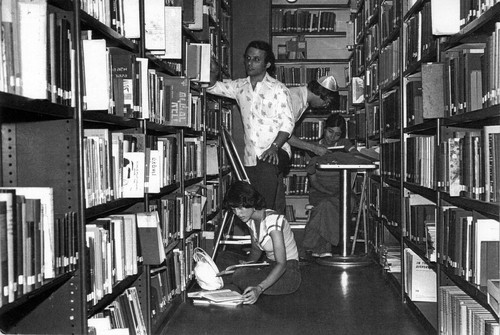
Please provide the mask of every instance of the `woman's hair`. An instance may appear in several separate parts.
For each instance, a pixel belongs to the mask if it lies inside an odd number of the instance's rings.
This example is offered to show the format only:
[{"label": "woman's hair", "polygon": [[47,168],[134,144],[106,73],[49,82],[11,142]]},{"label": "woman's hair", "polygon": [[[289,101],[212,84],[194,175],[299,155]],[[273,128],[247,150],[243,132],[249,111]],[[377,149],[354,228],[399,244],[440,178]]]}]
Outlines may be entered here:
[{"label": "woman's hair", "polygon": [[338,127],[341,129],[342,133],[341,138],[345,138],[346,134],[346,122],[344,118],[340,114],[336,113],[331,115],[330,115],[325,122],[325,128],[329,128]]},{"label": "woman's hair", "polygon": [[320,85],[316,79],[310,81],[307,85],[308,90],[314,94],[320,97],[320,98],[325,101],[329,103],[325,108],[336,110],[340,109],[339,108],[340,102],[340,96],[338,91],[331,91]]},{"label": "woman's hair", "polygon": [[267,69],[268,74],[273,77],[275,76],[276,68],[275,61],[276,61],[274,53],[270,44],[264,41],[258,40],[254,40],[249,43],[245,50],[244,56],[245,56],[249,48],[255,48],[263,51],[266,53],[265,60],[266,63],[270,63],[270,67],[268,68]]},{"label": "woman's hair", "polygon": [[266,208],[266,204],[265,199],[253,186],[246,182],[242,181],[234,181],[230,186],[230,187],[226,193],[223,204],[224,209],[238,208],[242,207],[247,208],[254,208],[258,210]]}]

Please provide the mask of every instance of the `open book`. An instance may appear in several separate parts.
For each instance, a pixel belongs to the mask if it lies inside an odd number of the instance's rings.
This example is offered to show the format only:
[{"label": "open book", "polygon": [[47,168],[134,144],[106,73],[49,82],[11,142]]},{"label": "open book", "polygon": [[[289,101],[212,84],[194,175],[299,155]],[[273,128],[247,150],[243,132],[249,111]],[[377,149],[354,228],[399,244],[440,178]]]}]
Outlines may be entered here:
[{"label": "open book", "polygon": [[345,147],[343,146],[331,146],[327,147],[327,149],[332,151],[336,151],[340,150],[341,151],[345,151]]},{"label": "open book", "polygon": [[264,266],[268,266],[269,264],[268,262],[264,261],[265,262],[254,263],[256,262],[237,264],[229,266],[224,270],[218,273],[217,276],[221,276],[234,273],[237,268],[246,267]]},{"label": "open book", "polygon": [[236,305],[241,303],[244,300],[241,294],[235,291],[228,289],[220,289],[220,290],[192,292],[188,293],[188,297],[195,299],[192,301],[196,303],[207,304],[211,303],[216,304],[232,304]]}]

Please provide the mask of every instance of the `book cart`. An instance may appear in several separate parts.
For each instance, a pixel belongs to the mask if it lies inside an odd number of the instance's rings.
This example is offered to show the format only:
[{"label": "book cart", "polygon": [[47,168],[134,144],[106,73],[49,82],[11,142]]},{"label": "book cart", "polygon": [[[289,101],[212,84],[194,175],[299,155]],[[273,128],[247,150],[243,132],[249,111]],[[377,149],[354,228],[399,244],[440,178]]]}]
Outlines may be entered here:
[{"label": "book cart", "polygon": [[[212,57],[220,62],[228,76],[231,70],[230,47],[231,1],[191,1],[192,8],[173,1],[152,1],[120,2],[120,7],[99,6],[93,1],[20,0],[2,3],[3,51],[0,96],[2,140],[0,216],[2,224],[1,245],[1,273],[0,328],[2,332],[23,334],[50,333],[84,334],[99,326],[96,318],[120,312],[127,322],[121,326],[137,334],[156,334],[185,298],[187,289],[192,283],[192,250],[197,246],[210,245],[210,230],[214,230],[220,220],[221,193],[229,179],[222,151],[207,157],[207,143],[218,142],[220,125],[231,126],[231,104],[208,105],[202,75]],[[154,11],[166,26],[160,25],[159,33],[174,32],[178,34],[170,38],[171,46],[160,48],[154,45],[150,20]],[[209,176],[206,171],[209,160],[218,173]],[[151,233],[150,246],[142,238]],[[208,55],[203,64],[198,58]]]},{"label": "book cart", "polygon": [[491,156],[498,148],[494,144],[498,139],[499,110],[498,91],[498,70],[498,24],[499,3],[470,4],[465,1],[390,1],[368,0],[358,2],[354,13],[356,45],[351,65],[354,88],[361,80],[364,87],[363,102],[355,106],[368,144],[381,150],[381,176],[372,175],[369,192],[372,246],[388,272],[388,276],[400,290],[402,298],[416,313],[431,333],[454,334],[461,314],[453,310],[454,301],[474,316],[476,324],[466,323],[462,327],[483,327],[483,331],[498,321],[498,290],[493,289],[499,276],[498,262],[499,220],[498,189],[498,161]]}]

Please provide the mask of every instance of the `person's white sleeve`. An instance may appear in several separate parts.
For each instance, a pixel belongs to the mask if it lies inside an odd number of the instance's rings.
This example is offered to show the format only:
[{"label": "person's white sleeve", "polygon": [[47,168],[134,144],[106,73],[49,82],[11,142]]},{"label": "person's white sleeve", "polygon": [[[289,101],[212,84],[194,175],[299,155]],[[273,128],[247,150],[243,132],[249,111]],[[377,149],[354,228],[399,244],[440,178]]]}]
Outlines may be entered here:
[{"label": "person's white sleeve", "polygon": [[230,98],[235,99],[236,99],[236,92],[235,85],[234,81],[230,81],[224,82],[217,81],[213,86],[207,88],[207,92],[212,94]]}]

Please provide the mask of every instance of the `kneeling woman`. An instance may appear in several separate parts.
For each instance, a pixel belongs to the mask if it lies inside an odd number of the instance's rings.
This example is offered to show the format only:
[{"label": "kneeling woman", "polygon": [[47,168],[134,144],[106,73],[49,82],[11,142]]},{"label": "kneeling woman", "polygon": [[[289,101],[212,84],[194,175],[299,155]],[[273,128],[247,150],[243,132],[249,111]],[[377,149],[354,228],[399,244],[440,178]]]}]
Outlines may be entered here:
[{"label": "kneeling woman", "polygon": [[[233,257],[232,264],[239,263],[254,262],[259,260],[264,250],[270,266],[260,268],[250,267],[238,268],[232,276],[232,283],[243,291],[244,303],[251,304],[255,303],[261,294],[274,295],[291,294],[299,288],[301,281],[301,275],[299,269],[298,252],[295,240],[288,221],[281,215],[272,210],[266,209],[264,197],[256,191],[254,187],[246,182],[236,181],[231,186],[227,192],[224,201],[224,207],[233,211],[236,216],[247,225],[251,232],[252,246],[250,254],[246,260],[238,260]],[[220,254],[221,262],[216,262],[225,268],[231,262],[226,255]]]}]

